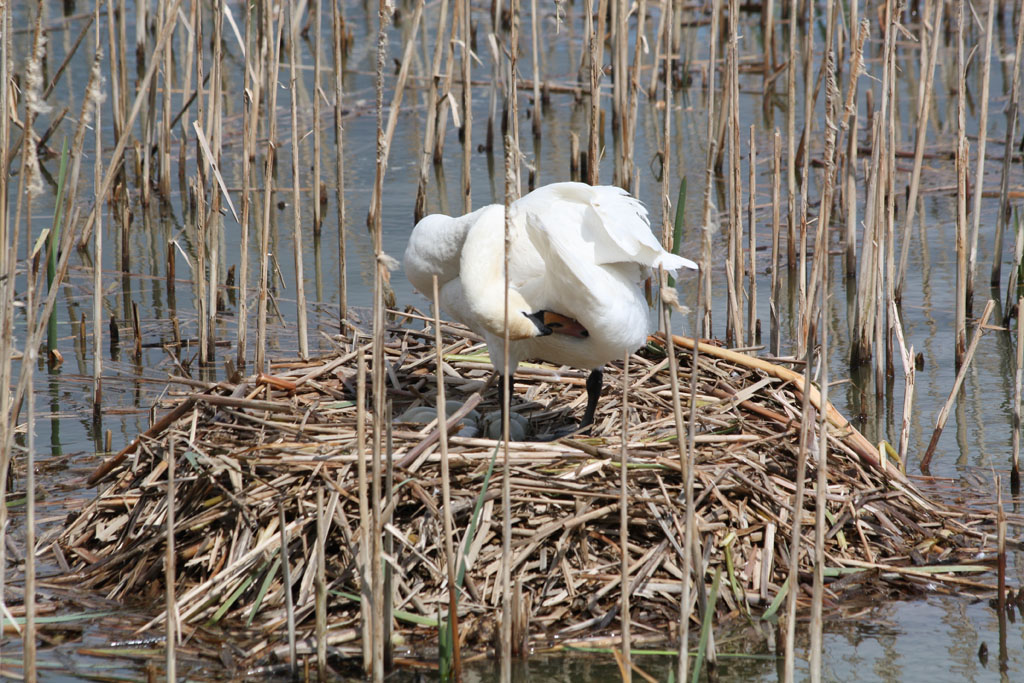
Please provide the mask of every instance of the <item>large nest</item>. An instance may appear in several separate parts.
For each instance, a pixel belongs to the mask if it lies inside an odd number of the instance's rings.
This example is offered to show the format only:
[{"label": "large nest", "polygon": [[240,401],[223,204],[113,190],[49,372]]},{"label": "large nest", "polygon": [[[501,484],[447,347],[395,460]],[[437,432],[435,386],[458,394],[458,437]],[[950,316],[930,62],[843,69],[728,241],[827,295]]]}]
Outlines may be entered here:
[{"label": "large nest", "polygon": [[[181,624],[232,628],[248,662],[260,661],[285,642],[286,605],[282,566],[284,538],[299,642],[314,635],[318,490],[324,491],[319,513],[326,524],[327,635],[332,646],[354,642],[360,637],[361,541],[372,526],[360,516],[359,455],[372,459],[373,416],[356,405],[357,356],[370,350],[350,344],[329,358],[276,364],[270,373],[172,398],[173,411],[93,476],[104,483],[98,497],[67,525],[58,542],[73,566],[69,580],[119,600],[141,601],[163,621],[168,461],[173,456],[177,609]],[[676,416],[666,345],[657,337],[630,359],[626,444],[631,612],[635,641],[668,640],[679,622],[685,528],[684,477],[676,424],[695,420],[694,473],[695,557],[702,559],[692,594],[706,600],[706,586],[720,569],[723,582],[715,606],[719,623],[730,616],[764,613],[781,594],[789,572],[803,400],[801,375],[765,360],[700,344],[695,404],[690,402],[693,342],[676,336],[681,415]],[[508,444],[516,637],[534,646],[614,636],[620,627],[620,457],[622,445],[622,366],[611,366],[592,436]],[[978,568],[954,566],[986,542],[977,518],[930,502],[830,406],[824,407],[829,426],[825,536],[826,604],[929,589],[986,587],[956,573]],[[437,623],[448,607],[441,497],[441,460],[436,427],[381,421],[380,452],[394,464],[385,488],[384,549],[393,597],[393,625],[410,644],[436,643]],[[502,606],[502,478],[504,454],[495,441],[454,435],[448,446],[455,546],[465,557],[465,578],[459,595],[460,635],[465,648],[486,647]],[[414,329],[410,323],[389,330],[384,351],[387,391],[395,415],[434,399],[436,384],[433,328]],[[584,374],[532,364],[518,374],[513,409],[531,417],[534,430],[547,433],[582,413]],[[442,326],[446,394],[485,411],[498,409],[485,348],[466,329]],[[818,420],[809,425],[799,553],[799,601],[806,607],[813,575]]]}]

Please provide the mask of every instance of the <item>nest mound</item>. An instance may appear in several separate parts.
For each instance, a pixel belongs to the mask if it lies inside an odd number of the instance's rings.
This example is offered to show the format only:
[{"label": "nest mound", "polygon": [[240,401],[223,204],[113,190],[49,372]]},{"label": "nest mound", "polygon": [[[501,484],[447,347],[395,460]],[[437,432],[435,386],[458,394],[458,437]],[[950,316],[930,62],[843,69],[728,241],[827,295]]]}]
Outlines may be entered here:
[{"label": "nest mound", "polygon": [[[326,359],[275,364],[270,374],[211,385],[201,392],[172,397],[173,410],[92,476],[103,483],[100,493],[63,531],[58,541],[73,569],[64,579],[120,600],[145,601],[162,623],[168,510],[168,464],[172,457],[177,616],[184,626],[230,628],[243,656],[253,663],[286,651],[287,581],[301,650],[314,642],[317,556],[326,560],[327,642],[343,654],[358,654],[363,537],[373,537],[370,518],[361,523],[359,463],[370,469],[374,427],[371,409],[357,406],[358,358],[370,348],[351,346]],[[684,563],[684,452],[678,445],[670,367],[663,338],[655,338],[629,360],[626,438],[622,433],[623,368],[610,365],[592,435],[545,442],[512,442],[508,448],[516,638],[533,646],[616,637],[621,600],[620,457],[625,447],[627,466],[629,585],[634,642],[666,641],[678,627]],[[718,619],[772,612],[787,588],[800,453],[803,377],[785,367],[699,343],[695,402],[689,401],[694,342],[675,336],[682,425],[694,417],[694,508],[697,581],[691,594],[707,605],[707,589],[720,571],[722,589],[711,603]],[[830,406],[824,406],[828,427],[825,604],[927,590],[990,588],[961,576],[985,567],[960,565],[986,541],[981,519],[931,502]],[[383,457],[383,551],[393,597],[390,624],[413,648],[437,641],[437,626],[448,608],[437,428],[377,421]],[[455,548],[466,570],[458,601],[461,642],[469,649],[488,646],[502,607],[502,497],[504,453],[496,441],[455,435],[448,443]],[[395,414],[433,401],[436,385],[433,328],[414,329],[412,321],[390,329],[383,349],[388,396]],[[528,416],[537,432],[579,417],[585,400],[584,373],[528,364],[518,373],[512,408]],[[485,348],[464,328],[442,325],[446,395],[481,410],[498,408]],[[799,604],[807,607],[813,575],[817,418],[809,436],[798,555]]]}]

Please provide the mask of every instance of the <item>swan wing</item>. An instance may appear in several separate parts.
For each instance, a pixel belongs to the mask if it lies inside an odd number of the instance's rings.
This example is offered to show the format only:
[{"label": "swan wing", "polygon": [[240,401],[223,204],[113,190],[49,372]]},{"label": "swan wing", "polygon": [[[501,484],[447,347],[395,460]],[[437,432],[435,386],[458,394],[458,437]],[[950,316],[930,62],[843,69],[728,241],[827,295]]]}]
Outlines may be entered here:
[{"label": "swan wing", "polygon": [[531,240],[543,254],[545,245],[554,253],[547,254],[571,264],[581,262],[593,265],[634,264],[647,268],[662,268],[673,273],[681,268],[698,268],[691,260],[666,252],[651,231],[647,212],[643,204],[620,188],[612,186],[590,186],[585,184],[567,182],[549,185],[538,189],[516,202],[515,210],[522,215]]}]

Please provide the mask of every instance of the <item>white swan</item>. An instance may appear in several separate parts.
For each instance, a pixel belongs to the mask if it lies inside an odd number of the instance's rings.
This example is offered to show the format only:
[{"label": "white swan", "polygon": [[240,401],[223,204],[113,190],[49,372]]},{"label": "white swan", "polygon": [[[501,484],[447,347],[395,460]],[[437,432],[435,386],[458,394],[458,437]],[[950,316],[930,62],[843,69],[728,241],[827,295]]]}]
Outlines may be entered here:
[{"label": "white swan", "polygon": [[648,307],[643,292],[643,281],[659,266],[672,273],[681,268],[698,268],[691,260],[666,252],[651,232],[645,206],[618,187],[565,182],[539,188],[511,204],[509,318],[509,369],[503,364],[504,308],[504,205],[490,205],[458,218],[437,214],[424,217],[414,228],[404,256],[404,271],[415,288],[429,298],[432,294],[432,276],[437,275],[442,310],[486,338],[492,363],[505,381],[512,377],[520,360],[535,359],[592,370],[587,382],[588,403],[580,428],[592,423],[603,380],[601,366],[644,345],[649,331]]}]

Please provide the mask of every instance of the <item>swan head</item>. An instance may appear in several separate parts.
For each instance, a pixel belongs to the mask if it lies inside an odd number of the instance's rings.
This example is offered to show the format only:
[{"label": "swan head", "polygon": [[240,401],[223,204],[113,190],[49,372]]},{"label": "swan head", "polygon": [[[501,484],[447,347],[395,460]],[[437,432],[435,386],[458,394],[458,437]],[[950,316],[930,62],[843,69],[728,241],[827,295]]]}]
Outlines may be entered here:
[{"label": "swan head", "polygon": [[[589,336],[589,332],[576,320],[549,310],[533,310],[519,292],[510,289],[509,294],[509,340],[521,340],[557,334],[561,334],[583,339]],[[497,336],[504,336],[504,310],[503,305],[484,321],[487,331]]]},{"label": "swan head", "polygon": [[[508,293],[508,324],[510,340],[520,340],[549,335],[554,331],[544,320],[544,311],[533,311],[522,295],[512,288]],[[489,332],[498,336],[504,336],[504,305],[494,306],[493,313],[484,322]]]}]

